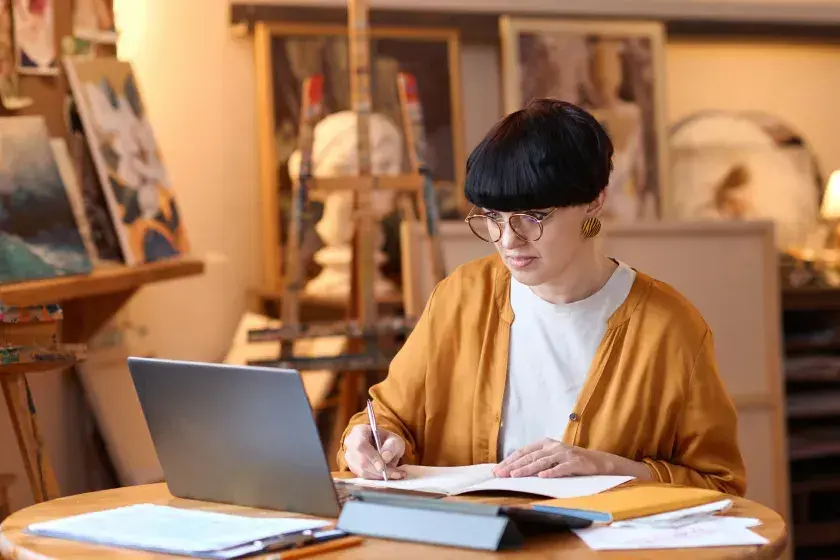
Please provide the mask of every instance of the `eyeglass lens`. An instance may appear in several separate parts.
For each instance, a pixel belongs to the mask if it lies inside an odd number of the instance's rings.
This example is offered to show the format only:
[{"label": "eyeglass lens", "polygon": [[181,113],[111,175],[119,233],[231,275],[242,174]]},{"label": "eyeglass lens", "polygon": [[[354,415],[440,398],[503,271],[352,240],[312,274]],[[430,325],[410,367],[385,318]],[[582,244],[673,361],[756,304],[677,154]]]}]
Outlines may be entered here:
[{"label": "eyeglass lens", "polygon": [[[486,216],[476,215],[469,218],[469,225],[475,235],[487,242],[497,242],[501,237],[503,225],[496,220]],[[527,241],[535,241],[541,236],[541,228],[539,223],[536,219],[524,214],[515,214],[510,217],[508,223],[515,234]]]}]

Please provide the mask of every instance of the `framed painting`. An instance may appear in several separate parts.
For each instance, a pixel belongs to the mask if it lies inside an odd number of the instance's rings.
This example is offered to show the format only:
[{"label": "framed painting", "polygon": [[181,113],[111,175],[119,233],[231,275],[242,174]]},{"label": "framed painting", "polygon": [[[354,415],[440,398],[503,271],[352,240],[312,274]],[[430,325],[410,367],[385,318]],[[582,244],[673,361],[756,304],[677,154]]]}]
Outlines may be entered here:
[{"label": "framed painting", "polygon": [[98,178],[119,240],[123,259],[129,265],[152,262],[179,256],[189,252],[189,241],[181,219],[181,212],[144,105],[141,93],[130,63],[113,58],[87,58],[67,57],[64,62],[73,97]]},{"label": "framed painting", "polygon": [[535,98],[551,97],[570,102],[592,113],[607,130],[614,144],[613,172],[608,187],[604,218],[611,221],[635,222],[659,219],[667,212],[667,136],[665,115],[664,26],[656,22],[634,22],[534,19],[501,17],[503,92],[506,114],[519,109]]},{"label": "framed painting", "polygon": [[59,72],[58,61],[58,51],[55,38],[55,23],[54,0],[13,0],[12,10],[13,18],[14,41],[16,53],[18,72],[22,74],[43,75],[52,75],[57,76]]},{"label": "framed painting", "polygon": [[[290,165],[297,155],[302,83],[306,77],[316,74],[323,75],[323,115],[314,132],[313,169],[316,176],[321,174],[326,166],[348,167],[342,173],[353,174],[352,166],[343,160],[341,144],[354,144],[356,136],[340,133],[345,128],[340,117],[351,111],[348,41],[348,30],[344,25],[322,25],[261,23],[256,30],[258,108],[260,115],[261,176],[264,212],[264,252],[267,285],[278,287],[281,232],[285,232],[286,206],[291,186]],[[398,72],[409,72],[415,76],[423,109],[427,159],[437,191],[442,216],[460,215],[463,211],[462,194],[465,160],[460,77],[460,44],[458,31],[454,29],[435,29],[372,27],[370,33],[372,123],[392,130],[388,142],[377,142],[373,132],[372,153],[374,168],[379,162],[402,173],[410,173],[410,160],[405,146],[397,82]],[[321,242],[313,229],[302,240],[301,259],[308,264]],[[398,242],[386,231],[386,252],[392,253]],[[312,218],[317,221],[322,210],[316,202]],[[389,262],[398,266],[399,261],[391,256]]]},{"label": "framed painting", "polygon": [[15,282],[90,273],[93,265],[78,226],[71,202],[54,155],[45,121],[38,116],[0,118],[0,283]]}]

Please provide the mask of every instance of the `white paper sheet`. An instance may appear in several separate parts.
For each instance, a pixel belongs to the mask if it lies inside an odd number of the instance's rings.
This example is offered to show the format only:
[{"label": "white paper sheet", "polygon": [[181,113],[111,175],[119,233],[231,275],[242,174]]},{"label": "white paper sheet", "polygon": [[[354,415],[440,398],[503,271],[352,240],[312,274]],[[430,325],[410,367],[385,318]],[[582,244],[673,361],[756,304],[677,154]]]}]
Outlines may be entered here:
[{"label": "white paper sheet", "polygon": [[553,498],[572,498],[593,495],[608,490],[633,479],[633,477],[625,476],[572,476],[574,477],[551,478],[528,477],[524,478],[493,478],[471,486],[457,492],[461,494],[469,492],[486,491],[506,491],[519,492],[545,496]]},{"label": "white paper sheet", "polygon": [[30,525],[26,531],[35,534],[115,546],[184,554],[219,550],[274,536],[323,527],[330,524],[326,521],[297,518],[257,518],[147,504],[129,506],[74,516]]},{"label": "white paper sheet", "polygon": [[706,520],[680,527],[644,527],[639,525],[618,527],[608,525],[573,530],[592,550],[627,550],[689,548],[735,546],[762,545],[769,543],[767,539],[748,529],[761,524],[758,519],[723,516],[711,516]]},{"label": "white paper sheet", "polygon": [[496,464],[481,464],[472,466],[450,467],[428,467],[408,465],[399,467],[407,473],[406,479],[391,481],[371,480],[356,478],[342,481],[363,486],[421,491],[452,495],[483,491],[505,491],[526,493],[555,498],[570,498],[597,494],[634,479],[628,476],[584,476],[557,478],[552,479],[535,477],[517,478],[497,478],[491,473]]}]

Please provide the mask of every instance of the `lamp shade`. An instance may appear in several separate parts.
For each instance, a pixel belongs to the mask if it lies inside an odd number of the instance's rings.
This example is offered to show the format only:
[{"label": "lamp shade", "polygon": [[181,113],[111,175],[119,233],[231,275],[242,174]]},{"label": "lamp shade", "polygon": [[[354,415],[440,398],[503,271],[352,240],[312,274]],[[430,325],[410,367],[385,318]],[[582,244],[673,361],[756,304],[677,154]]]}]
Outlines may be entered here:
[{"label": "lamp shade", "polygon": [[840,219],[840,171],[834,171],[830,177],[823,198],[821,213],[824,218],[829,219]]}]

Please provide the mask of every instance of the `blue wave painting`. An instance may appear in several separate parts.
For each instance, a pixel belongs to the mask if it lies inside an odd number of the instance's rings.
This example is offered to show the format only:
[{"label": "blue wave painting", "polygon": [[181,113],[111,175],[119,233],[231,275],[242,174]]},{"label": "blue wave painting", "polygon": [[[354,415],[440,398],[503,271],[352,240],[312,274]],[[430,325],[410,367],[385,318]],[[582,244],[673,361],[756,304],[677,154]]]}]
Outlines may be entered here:
[{"label": "blue wave painting", "polygon": [[0,283],[14,282],[88,273],[93,269],[83,242],[53,155],[45,122],[41,116],[0,118]]}]

